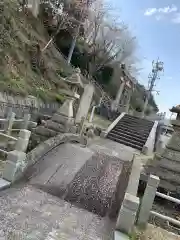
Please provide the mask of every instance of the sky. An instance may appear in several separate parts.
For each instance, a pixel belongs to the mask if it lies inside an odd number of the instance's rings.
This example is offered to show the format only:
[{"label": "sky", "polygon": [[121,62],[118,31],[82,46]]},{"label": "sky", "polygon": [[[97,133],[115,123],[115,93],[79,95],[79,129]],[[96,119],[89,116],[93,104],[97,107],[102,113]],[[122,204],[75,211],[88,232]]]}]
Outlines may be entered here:
[{"label": "sky", "polygon": [[140,66],[144,69],[140,72],[139,81],[146,86],[148,85],[148,76],[152,68],[152,61],[158,58],[164,62],[164,72],[160,73],[160,78],[157,82],[155,89],[160,92],[158,95],[154,92],[155,99],[161,112],[167,112],[167,115],[170,115],[169,110],[172,106],[180,104],[180,33],[180,0],[110,0],[111,4],[116,10],[118,10],[123,22],[127,24],[132,32],[137,38],[138,46],[137,56],[140,60]]}]

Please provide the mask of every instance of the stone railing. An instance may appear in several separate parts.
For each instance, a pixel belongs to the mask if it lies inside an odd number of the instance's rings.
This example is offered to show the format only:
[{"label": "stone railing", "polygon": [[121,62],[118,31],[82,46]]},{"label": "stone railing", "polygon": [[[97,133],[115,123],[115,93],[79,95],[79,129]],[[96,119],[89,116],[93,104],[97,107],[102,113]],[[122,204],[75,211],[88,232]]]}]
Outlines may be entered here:
[{"label": "stone railing", "polygon": [[180,221],[171,217],[164,215],[166,214],[159,213],[155,211],[152,211],[153,204],[156,196],[160,198],[164,199],[176,204],[180,205],[180,199],[175,198],[165,194],[158,192],[157,189],[159,185],[160,180],[159,177],[152,175],[150,175],[149,178],[144,194],[143,199],[142,197],[141,205],[139,211],[138,219],[137,224],[140,226],[145,228],[148,223],[150,216],[153,216],[160,219],[165,221],[168,225],[172,224],[171,227],[173,229],[180,229]]},{"label": "stone railing", "polygon": [[154,151],[155,146],[156,134],[158,125],[158,121],[155,121],[153,126],[148,137],[146,142],[144,146],[143,147],[142,152],[146,155],[152,155]]},{"label": "stone railing", "polygon": [[140,202],[138,196],[137,198],[137,193],[138,189],[140,176],[141,170],[141,162],[140,155],[134,154],[133,158],[132,169],[130,176],[128,185],[124,199],[120,209],[116,225],[116,231],[115,229],[114,239],[116,240],[120,239],[129,240],[128,236],[132,234],[133,232],[134,226],[136,222],[139,205]]},{"label": "stone railing", "polygon": [[15,119],[15,113],[11,112],[9,112],[7,118],[5,119],[0,119],[0,124],[1,128],[0,133],[0,138],[1,142],[0,144],[1,162],[3,163],[4,167],[2,171],[2,179],[0,179],[0,190],[1,188],[1,182],[4,187],[5,182],[9,185],[10,182],[14,182],[14,181],[17,177],[18,172],[22,172],[24,167],[24,162],[26,158],[26,153],[29,142],[30,137],[31,135],[31,131],[27,130],[27,129],[35,127],[38,124],[29,120],[31,116],[29,114],[25,114],[25,115],[23,119]]},{"label": "stone railing", "polygon": [[29,96],[26,98],[19,97],[7,95],[6,93],[0,93],[0,116],[2,117],[6,117],[7,114],[10,110],[15,113],[18,118],[24,117],[22,116],[26,113],[27,113],[31,114],[32,118],[34,118],[38,115],[48,115],[52,116],[54,112],[56,112],[59,108],[60,106],[61,105],[56,102],[45,103],[39,99],[35,98],[37,97]]}]

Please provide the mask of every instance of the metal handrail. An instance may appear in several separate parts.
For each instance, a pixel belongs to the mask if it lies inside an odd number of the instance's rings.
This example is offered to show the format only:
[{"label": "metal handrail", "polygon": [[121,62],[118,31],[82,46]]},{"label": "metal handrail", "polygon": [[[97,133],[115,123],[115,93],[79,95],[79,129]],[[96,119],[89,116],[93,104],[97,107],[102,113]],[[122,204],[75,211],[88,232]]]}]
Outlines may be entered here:
[{"label": "metal handrail", "polygon": [[175,219],[164,215],[156,212],[154,211],[150,211],[151,214],[162,219],[167,221],[180,227],[180,221],[179,221]]},{"label": "metal handrail", "polygon": [[173,197],[169,196],[165,194],[159,193],[161,192],[156,192],[156,196],[163,198],[172,202],[174,202],[178,204],[180,204],[180,200]]},{"label": "metal handrail", "polygon": [[[180,221],[179,221],[175,219],[164,215],[156,212],[154,211],[150,211],[150,212],[153,216],[158,217],[162,219],[167,221],[169,225],[169,223],[171,223],[177,225],[179,228],[180,226]],[[180,204],[180,200],[178,199],[167,195],[159,192],[156,192],[156,196],[160,197],[164,199],[168,200],[177,204]],[[173,226],[170,226],[176,229],[178,229]]]}]

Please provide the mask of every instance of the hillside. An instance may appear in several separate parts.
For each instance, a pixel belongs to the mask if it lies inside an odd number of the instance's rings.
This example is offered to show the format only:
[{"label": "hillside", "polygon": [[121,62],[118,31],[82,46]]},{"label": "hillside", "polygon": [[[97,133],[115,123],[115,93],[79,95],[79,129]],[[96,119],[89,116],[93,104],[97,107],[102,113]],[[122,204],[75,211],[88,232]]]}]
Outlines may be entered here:
[{"label": "hillside", "polygon": [[48,41],[48,36],[43,24],[32,16],[30,12],[26,12],[26,14],[18,9],[19,6],[12,0],[3,0],[0,4],[0,21],[1,25],[0,32],[0,87],[1,91],[5,91],[11,94],[17,94],[25,96],[30,94],[45,100],[60,100],[61,96],[58,92],[63,88],[69,89],[68,87],[62,80],[59,73],[63,71],[63,67],[66,63],[60,57],[57,51],[52,44],[43,54],[40,50],[45,46]]},{"label": "hillside", "polygon": [[[68,76],[74,71],[72,67],[68,65],[66,61],[53,44],[49,45],[46,51],[41,51],[50,39],[48,33],[41,20],[33,17],[30,11],[19,11],[19,5],[13,0],[2,0],[0,3],[0,21],[1,25],[0,32],[0,88],[2,92],[5,91],[10,94],[18,94],[23,96],[32,95],[47,101],[52,100],[62,101],[63,97],[61,94],[61,89],[68,89],[67,84],[63,81],[61,77]],[[144,87],[138,84],[132,98],[131,105],[132,109],[142,108],[144,97]],[[158,108],[152,96],[149,106],[150,105],[156,112]],[[110,92],[110,85],[108,85],[108,93],[112,96],[114,91],[115,95],[117,88]],[[76,55],[76,50],[74,59],[80,59]],[[79,64],[80,69],[83,71],[83,67]]]}]

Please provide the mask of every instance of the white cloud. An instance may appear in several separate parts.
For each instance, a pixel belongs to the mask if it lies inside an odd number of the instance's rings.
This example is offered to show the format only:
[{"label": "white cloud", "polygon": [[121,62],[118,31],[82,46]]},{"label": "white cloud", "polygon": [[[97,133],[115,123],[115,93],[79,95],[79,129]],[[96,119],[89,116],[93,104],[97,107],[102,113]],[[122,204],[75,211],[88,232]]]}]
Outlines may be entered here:
[{"label": "white cloud", "polygon": [[157,9],[155,8],[149,8],[145,11],[144,15],[147,16],[149,16],[154,15],[157,11]]},{"label": "white cloud", "polygon": [[149,8],[145,10],[144,15],[146,16],[150,16],[158,14],[159,17],[157,18],[158,21],[160,16],[163,15],[167,14],[176,13],[178,10],[178,8],[174,5],[171,6],[167,6],[162,8]]},{"label": "white cloud", "polygon": [[173,12],[177,12],[178,10],[178,8],[174,5],[170,6],[172,7],[168,6],[163,8],[159,8],[158,11],[160,13],[168,14]]}]

